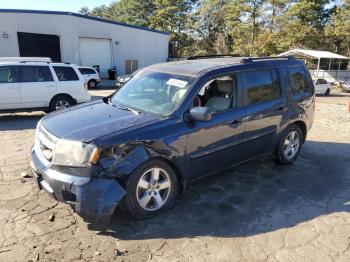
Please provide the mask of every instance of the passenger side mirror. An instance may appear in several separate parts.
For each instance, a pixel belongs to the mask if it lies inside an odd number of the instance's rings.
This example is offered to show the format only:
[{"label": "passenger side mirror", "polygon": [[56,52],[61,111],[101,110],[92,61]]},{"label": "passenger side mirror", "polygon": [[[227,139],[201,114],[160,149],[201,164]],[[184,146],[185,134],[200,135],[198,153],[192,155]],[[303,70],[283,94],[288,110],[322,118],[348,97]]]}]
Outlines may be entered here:
[{"label": "passenger side mirror", "polygon": [[202,121],[207,122],[205,121],[210,121],[212,116],[209,108],[207,107],[195,107],[191,109],[190,112],[191,119],[198,121]]}]

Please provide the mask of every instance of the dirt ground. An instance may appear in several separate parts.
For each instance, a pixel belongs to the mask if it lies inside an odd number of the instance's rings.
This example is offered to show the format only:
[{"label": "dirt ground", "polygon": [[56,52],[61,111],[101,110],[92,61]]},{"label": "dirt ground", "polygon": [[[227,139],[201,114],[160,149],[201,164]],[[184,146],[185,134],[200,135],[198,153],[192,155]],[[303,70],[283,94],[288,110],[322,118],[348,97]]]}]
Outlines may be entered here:
[{"label": "dirt ground", "polygon": [[[131,220],[117,212],[108,230],[104,232],[95,230],[85,223],[67,205],[55,202],[43,192],[38,192],[30,178],[21,178],[21,172],[27,171],[30,162],[29,150],[34,138],[34,131],[36,124],[43,114],[39,113],[8,115],[0,115],[0,261],[196,261],[350,261],[350,122],[347,111],[350,95],[337,92],[328,97],[317,97],[315,123],[299,158],[294,165],[286,167],[276,165],[268,158],[257,160],[213,176],[191,185],[172,210],[157,217],[142,221]],[[94,91],[95,96],[103,95],[111,91]]]}]

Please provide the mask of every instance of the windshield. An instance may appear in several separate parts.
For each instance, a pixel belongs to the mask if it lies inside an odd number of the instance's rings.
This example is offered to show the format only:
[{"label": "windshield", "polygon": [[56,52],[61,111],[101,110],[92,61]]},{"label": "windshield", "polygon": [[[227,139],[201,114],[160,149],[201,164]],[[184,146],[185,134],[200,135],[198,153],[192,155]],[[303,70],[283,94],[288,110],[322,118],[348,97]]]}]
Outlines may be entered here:
[{"label": "windshield", "polygon": [[122,107],[129,107],[138,110],[152,113],[164,116],[170,115],[179,104],[185,96],[194,78],[191,77],[151,71],[146,70],[137,74],[130,80],[118,91],[111,97],[111,101],[114,105]]}]

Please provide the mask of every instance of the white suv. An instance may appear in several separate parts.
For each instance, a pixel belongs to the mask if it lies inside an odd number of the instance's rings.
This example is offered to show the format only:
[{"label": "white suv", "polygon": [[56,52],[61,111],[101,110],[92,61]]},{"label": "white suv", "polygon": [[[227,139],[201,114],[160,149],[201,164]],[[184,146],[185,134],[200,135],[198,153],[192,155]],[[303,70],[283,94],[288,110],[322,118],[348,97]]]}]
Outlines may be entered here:
[{"label": "white suv", "polygon": [[75,104],[90,101],[91,97],[87,90],[87,84],[83,77],[78,70],[78,66],[66,63],[36,62],[32,62],[26,60],[19,62],[6,62],[0,61],[0,112],[37,111],[41,110],[46,112],[53,111],[69,107]]},{"label": "white suv", "polygon": [[97,87],[97,84],[101,82],[101,80],[99,74],[94,67],[78,67],[79,72],[83,75],[84,78],[87,82],[88,88],[89,88],[93,89]]}]

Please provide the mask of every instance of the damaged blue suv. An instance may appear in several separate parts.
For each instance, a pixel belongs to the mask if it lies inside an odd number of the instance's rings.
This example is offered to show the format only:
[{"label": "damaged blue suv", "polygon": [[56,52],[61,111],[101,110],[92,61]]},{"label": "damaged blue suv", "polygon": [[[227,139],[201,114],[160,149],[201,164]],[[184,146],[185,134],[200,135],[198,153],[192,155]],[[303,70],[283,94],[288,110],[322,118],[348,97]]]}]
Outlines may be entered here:
[{"label": "damaged blue suv", "polygon": [[36,130],[35,143],[31,150],[32,168],[36,184],[57,200],[70,204],[86,221],[109,221],[117,205],[136,218],[148,218],[173,206],[179,193],[192,181],[266,154],[273,154],[277,162],[288,165],[296,160],[313,122],[315,101],[313,82],[304,63],[292,57],[238,58],[229,57],[203,58],[196,57],[190,60],[153,65],[140,71],[118,91],[108,97],[49,114],[39,122]]}]

